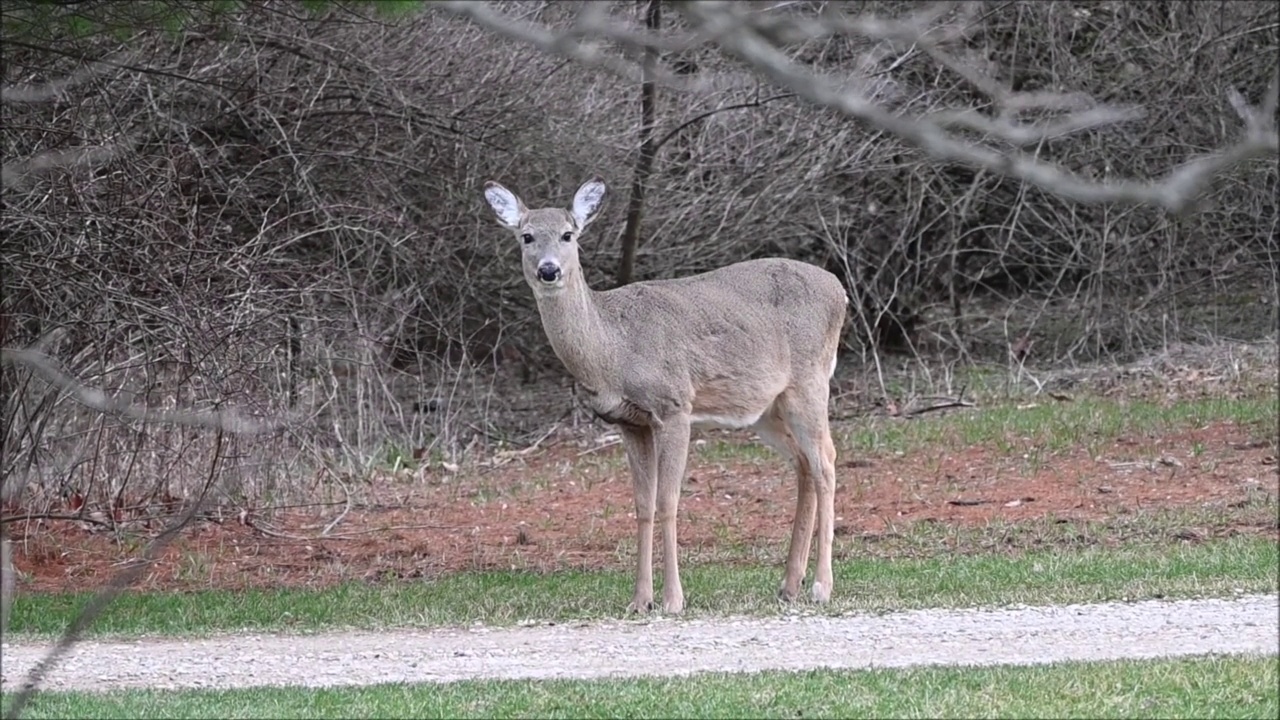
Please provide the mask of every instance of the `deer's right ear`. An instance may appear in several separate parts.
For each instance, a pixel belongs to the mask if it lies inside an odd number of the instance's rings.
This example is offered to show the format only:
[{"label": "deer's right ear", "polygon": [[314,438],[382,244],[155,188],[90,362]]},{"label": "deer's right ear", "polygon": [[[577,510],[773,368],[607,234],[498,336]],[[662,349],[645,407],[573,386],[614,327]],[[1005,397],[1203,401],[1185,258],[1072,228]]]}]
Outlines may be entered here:
[{"label": "deer's right ear", "polygon": [[518,229],[527,212],[523,203],[516,195],[503,186],[490,180],[484,187],[484,197],[497,216],[500,222],[511,229]]}]

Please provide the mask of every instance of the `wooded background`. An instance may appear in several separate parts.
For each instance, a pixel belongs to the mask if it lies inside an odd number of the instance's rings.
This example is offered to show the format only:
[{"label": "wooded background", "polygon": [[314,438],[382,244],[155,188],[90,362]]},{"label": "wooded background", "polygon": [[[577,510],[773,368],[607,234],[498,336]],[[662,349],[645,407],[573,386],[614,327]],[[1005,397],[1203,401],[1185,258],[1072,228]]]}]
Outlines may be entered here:
[{"label": "wooded background", "polygon": [[[533,205],[566,205],[578,183],[597,173],[612,187],[610,204],[583,241],[583,262],[593,287],[685,275],[750,258],[781,255],[820,264],[844,278],[855,303],[841,364],[849,372],[892,362],[1059,366],[1125,360],[1175,344],[1274,337],[1277,318],[1277,170],[1274,147],[1280,19],[1272,2],[719,3],[613,2],[383,3],[199,2],[12,2],[4,9],[1,149],[4,163],[2,345],[37,349],[68,376],[127,406],[218,409],[292,418],[287,430],[240,439],[93,412],[19,363],[2,367],[5,489],[53,505],[73,496],[98,507],[167,502],[217,474],[223,502],[315,494],[378,464],[458,456],[534,437],[574,408],[568,382],[545,339],[512,242],[480,201],[483,181],[497,179]],[[1198,157],[1229,157],[1189,195],[1159,184]],[[1041,165],[1067,173],[1081,188],[1036,174]],[[804,78],[780,82],[787,67]]]}]

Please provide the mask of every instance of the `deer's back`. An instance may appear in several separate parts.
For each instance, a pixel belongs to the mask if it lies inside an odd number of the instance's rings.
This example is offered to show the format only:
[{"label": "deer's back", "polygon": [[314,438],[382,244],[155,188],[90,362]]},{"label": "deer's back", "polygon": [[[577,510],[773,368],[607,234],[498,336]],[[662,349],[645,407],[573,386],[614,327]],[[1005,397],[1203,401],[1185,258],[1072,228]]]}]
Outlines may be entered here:
[{"label": "deer's back", "polygon": [[835,275],[814,265],[787,259],[773,258],[747,261],[688,277],[636,283],[599,294],[601,310],[624,332],[623,342],[631,353],[664,352],[675,361],[686,357],[697,367],[713,360],[722,365],[706,371],[732,373],[760,363],[789,364],[799,355],[812,356],[815,361],[832,333],[838,333],[844,321],[847,303],[845,290]]}]

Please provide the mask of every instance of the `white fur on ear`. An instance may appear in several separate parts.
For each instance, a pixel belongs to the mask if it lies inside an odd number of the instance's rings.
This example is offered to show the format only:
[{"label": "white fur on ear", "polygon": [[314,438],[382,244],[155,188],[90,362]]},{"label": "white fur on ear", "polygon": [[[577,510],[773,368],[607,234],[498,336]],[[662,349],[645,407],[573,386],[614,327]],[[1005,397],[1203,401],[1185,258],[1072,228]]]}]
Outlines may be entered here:
[{"label": "white fur on ear", "polygon": [[501,222],[512,229],[517,228],[521,222],[524,211],[523,205],[517,196],[509,190],[496,182],[487,182],[484,189],[484,197]]},{"label": "white fur on ear", "polygon": [[593,220],[601,207],[608,188],[600,178],[593,178],[582,185],[575,194],[572,207],[572,214],[579,228],[583,228]]}]

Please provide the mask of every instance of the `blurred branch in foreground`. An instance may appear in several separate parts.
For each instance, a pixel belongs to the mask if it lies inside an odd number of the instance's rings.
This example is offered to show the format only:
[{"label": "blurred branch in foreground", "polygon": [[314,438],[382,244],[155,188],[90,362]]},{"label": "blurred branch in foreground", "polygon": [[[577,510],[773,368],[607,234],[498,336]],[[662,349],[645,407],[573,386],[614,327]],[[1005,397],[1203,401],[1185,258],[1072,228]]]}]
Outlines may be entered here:
[{"label": "blurred branch in foreground", "polygon": [[283,427],[286,423],[281,420],[270,421],[247,418],[232,410],[205,411],[163,410],[132,404],[118,397],[112,397],[99,390],[80,383],[73,378],[61,372],[51,358],[36,350],[3,348],[0,352],[0,363],[21,365],[50,384],[64,391],[82,405],[102,413],[144,422],[214,429],[235,434],[260,434]]},{"label": "blurred branch in foreground", "polygon": [[[0,171],[0,187],[6,190],[21,189],[36,177],[52,169],[87,169],[107,164],[131,148],[132,142],[126,140],[98,145],[88,145],[69,150],[45,151],[23,160],[5,158]],[[0,104],[39,104],[65,100],[73,90],[119,67],[119,58],[89,63],[84,67],[62,78],[43,83],[31,84],[15,84],[0,86]]]},{"label": "blurred branch in foreground", "polygon": [[[1245,133],[1233,146],[1192,159],[1156,179],[1093,179],[1038,157],[1036,146],[1066,135],[1143,119],[1142,108],[1103,106],[1084,94],[1046,91],[1031,93],[1015,92],[945,50],[971,28],[980,3],[932,3],[904,19],[886,19],[870,15],[850,16],[829,3],[821,12],[805,14],[788,2],[761,9],[757,4],[709,0],[675,2],[701,41],[744,63],[761,76],[817,105],[832,109],[890,135],[938,160],[959,162],[1017,178],[1059,196],[1083,203],[1115,203],[1155,206],[1177,214],[1191,209],[1215,176],[1249,160],[1275,155],[1280,148],[1275,119],[1280,72],[1274,76],[1259,106],[1251,108],[1233,87],[1226,90],[1232,105],[1244,122]],[[831,35],[857,35],[882,46],[923,51],[943,68],[963,78],[989,99],[994,114],[969,108],[911,114],[898,111],[793,60],[783,47],[789,44]],[[629,29],[591,4],[580,10],[571,31],[560,31],[515,19],[494,9],[489,3],[441,1],[431,5],[465,17],[492,32],[530,44],[543,51],[607,69],[629,79],[640,76],[634,64],[604,51],[598,43],[604,39],[625,47],[686,48],[694,43]],[[1039,124],[1018,121],[1017,116],[1033,111],[1057,113],[1053,121]],[[654,72],[650,79],[672,86],[676,79],[670,73]],[[990,144],[960,137],[955,131],[973,132],[994,141]]]},{"label": "blurred branch in foreground", "polygon": [[[140,559],[117,574],[106,587],[94,595],[68,626],[57,643],[33,670],[6,708],[5,718],[18,718],[26,705],[38,691],[41,681],[54,666],[74,645],[81,635],[120,593],[135,582],[199,512],[222,467],[222,441],[224,434],[252,434],[266,432],[283,425],[279,422],[251,420],[232,412],[159,410],[126,402],[83,384],[60,371],[42,349],[56,342],[56,330],[29,349],[0,348],[0,364],[21,366],[70,395],[83,405],[99,412],[145,422],[214,429],[217,434],[217,450],[201,492],[184,513],[149,542]],[[5,528],[0,525],[0,632],[6,631],[16,583],[10,544]]]}]

